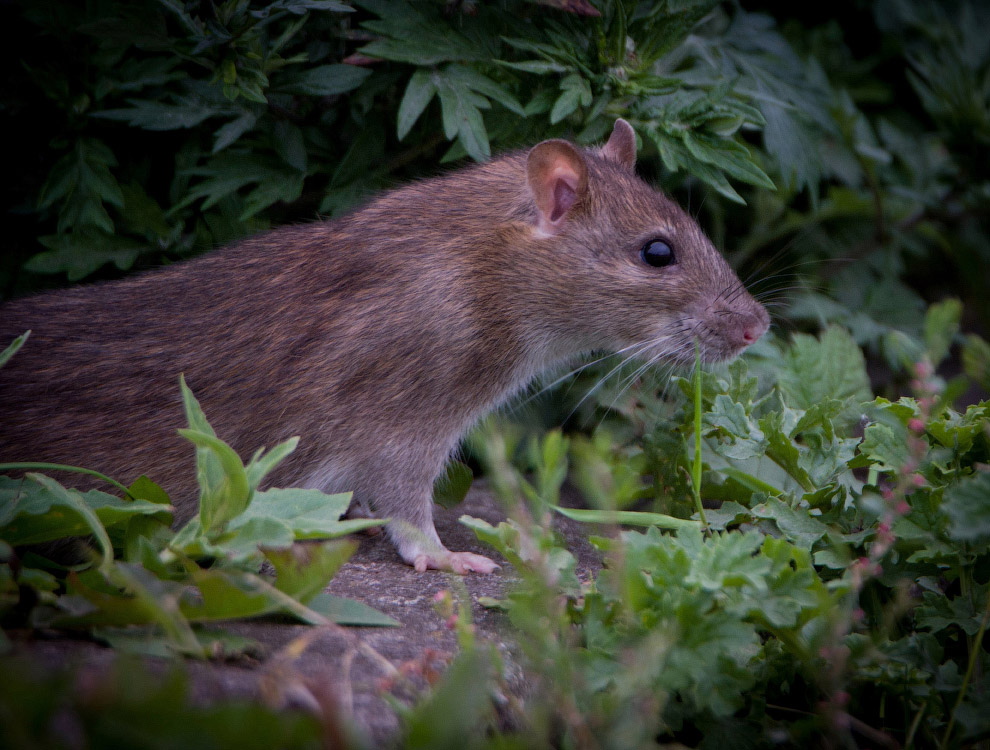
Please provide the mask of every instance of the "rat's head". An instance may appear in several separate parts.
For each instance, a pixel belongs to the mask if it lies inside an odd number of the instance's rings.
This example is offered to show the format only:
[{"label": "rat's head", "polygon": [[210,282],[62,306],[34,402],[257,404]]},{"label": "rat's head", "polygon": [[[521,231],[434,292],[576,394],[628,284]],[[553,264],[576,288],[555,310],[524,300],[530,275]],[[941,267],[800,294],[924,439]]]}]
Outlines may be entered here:
[{"label": "rat's head", "polygon": [[586,336],[585,344],[595,348],[625,349],[644,358],[692,359],[696,339],[703,359],[712,362],[733,358],[765,333],[770,322],[766,310],[749,293],[694,220],[676,204],[634,175],[636,140],[631,125],[619,119],[608,142],[599,150],[582,150],[561,139],[545,141],[534,147],[527,156],[527,177],[535,208],[531,233],[533,244],[552,255],[552,285],[567,291],[566,314],[580,330],[571,330],[574,337]]}]

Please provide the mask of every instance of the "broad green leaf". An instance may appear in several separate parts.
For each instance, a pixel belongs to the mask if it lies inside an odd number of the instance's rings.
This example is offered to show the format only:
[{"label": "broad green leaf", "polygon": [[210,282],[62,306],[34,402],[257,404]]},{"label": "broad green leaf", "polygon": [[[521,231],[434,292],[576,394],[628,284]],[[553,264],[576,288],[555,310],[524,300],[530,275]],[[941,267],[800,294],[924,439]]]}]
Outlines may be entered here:
[{"label": "broad green leaf", "polygon": [[168,495],[160,486],[144,475],[140,475],[128,488],[129,495],[136,500],[145,500],[162,505],[170,505],[170,499]]},{"label": "broad green leaf", "polygon": [[985,542],[990,539],[990,472],[983,471],[961,480],[945,490],[942,508],[950,518],[949,534],[955,540],[969,542]]},{"label": "broad green leaf", "polygon": [[70,281],[77,281],[90,275],[108,263],[112,263],[120,270],[129,270],[140,254],[150,249],[148,245],[133,239],[107,233],[99,228],[85,227],[80,230],[62,234],[40,236],[37,240],[49,250],[34,255],[25,264],[24,268],[34,273],[49,274],[65,273]]},{"label": "broad green leaf", "polygon": [[963,348],[962,357],[963,366],[966,374],[982,387],[985,391],[990,391],[990,343],[976,335],[969,335]]},{"label": "broad green leaf", "polygon": [[203,529],[208,535],[222,531],[232,519],[239,516],[251,501],[252,491],[243,464],[233,449],[218,438],[192,429],[179,429],[178,433],[196,445],[197,465],[197,476],[200,487],[200,522]]},{"label": "broad green leaf", "polygon": [[255,493],[251,503],[229,527],[234,529],[252,519],[259,518],[276,519],[286,524],[292,531],[296,539],[333,538],[387,523],[388,519],[363,518],[340,520],[350,504],[351,492],[329,495],[314,489],[290,488],[284,489],[275,488]]},{"label": "broad green leaf", "polygon": [[371,69],[345,64],[330,64],[311,68],[301,73],[287,74],[277,82],[277,88],[282,91],[312,96],[332,96],[346,93],[360,86],[371,73]]},{"label": "broad green leaf", "polygon": [[441,105],[442,118],[446,137],[451,140],[456,136],[469,156],[476,161],[485,161],[491,156],[488,135],[480,109],[491,107],[487,99],[471,90],[464,82],[454,80],[446,76],[438,76],[434,79]]},{"label": "broad green leaf", "polygon": [[278,120],[273,127],[273,141],[276,152],[283,160],[287,164],[296,170],[303,173],[307,172],[308,156],[306,142],[302,130],[290,121]]},{"label": "broad green leaf", "polygon": [[283,549],[264,549],[264,555],[273,566],[276,572],[275,587],[281,591],[305,603],[323,591],[331,579],[357,548],[357,543],[351,540],[343,541],[338,540],[316,544],[295,544]]},{"label": "broad green leaf", "polygon": [[216,130],[214,134],[214,140],[212,151],[215,154],[236,142],[240,137],[254,128],[257,122],[258,116],[255,112],[245,112],[235,119],[227,123]]},{"label": "broad green leaf", "polygon": [[765,501],[752,507],[751,511],[754,516],[771,519],[776,523],[781,532],[801,549],[810,550],[811,546],[825,535],[829,530],[827,525],[804,509],[800,508],[795,509],[776,498],[769,498]]},{"label": "broad green leaf", "polygon": [[955,337],[959,330],[962,311],[962,304],[958,299],[950,298],[930,306],[925,316],[923,330],[925,343],[929,360],[933,366],[937,366],[944,360]]},{"label": "broad green leaf", "polygon": [[427,70],[417,69],[410,78],[398,110],[397,121],[397,136],[400,141],[404,139],[436,93],[436,89]]},{"label": "broad green leaf", "polygon": [[328,620],[339,625],[362,627],[398,627],[402,623],[361,602],[336,596],[326,593],[320,593],[306,603],[308,607]]},{"label": "broad green leaf", "polygon": [[[93,627],[92,636],[106,643],[119,652],[164,658],[182,655],[182,651],[176,651],[162,629],[156,625],[145,625],[125,627]],[[251,638],[220,630],[195,627],[191,630],[202,648],[204,654],[215,659],[233,659],[246,656],[260,659],[264,654],[264,649],[259,642]]]},{"label": "broad green leaf", "polygon": [[467,465],[455,460],[450,460],[443,475],[437,479],[434,487],[433,500],[444,508],[451,508],[463,501],[473,482],[473,472]]},{"label": "broad green leaf", "polygon": [[778,385],[788,405],[806,410],[827,399],[837,399],[848,404],[839,419],[846,430],[860,418],[862,403],[872,399],[863,353],[845,330],[831,325],[818,339],[804,334],[794,334],[791,348],[786,351],[783,365],[778,372]]},{"label": "broad green leaf", "polygon": [[231,520],[241,514],[248,505],[252,496],[252,490],[243,463],[231,447],[216,437],[193,393],[185,383],[184,376],[180,376],[180,384],[186,416],[190,429],[179,429],[179,434],[191,441],[196,447],[197,478],[200,488],[200,499],[199,520],[205,534],[210,535],[222,531]]},{"label": "broad green leaf", "polygon": [[901,429],[896,432],[891,425],[880,423],[875,423],[867,426],[864,432],[864,437],[859,450],[874,462],[881,471],[896,472],[907,463],[910,458],[907,442],[908,435],[906,430]]},{"label": "broad green leaf", "polygon": [[[0,499],[5,507],[4,520],[6,521],[1,531],[4,540],[13,545],[34,544],[66,537],[92,534],[96,539],[102,555],[101,570],[108,570],[113,560],[113,548],[104,526],[92,505],[106,507],[110,501],[126,502],[93,490],[89,493],[92,504],[88,503],[81,492],[66,488],[52,478],[39,474],[30,473],[26,475],[27,482],[0,476]],[[162,506],[142,502],[144,512],[159,513]],[[114,514],[108,511],[112,519]]]}]

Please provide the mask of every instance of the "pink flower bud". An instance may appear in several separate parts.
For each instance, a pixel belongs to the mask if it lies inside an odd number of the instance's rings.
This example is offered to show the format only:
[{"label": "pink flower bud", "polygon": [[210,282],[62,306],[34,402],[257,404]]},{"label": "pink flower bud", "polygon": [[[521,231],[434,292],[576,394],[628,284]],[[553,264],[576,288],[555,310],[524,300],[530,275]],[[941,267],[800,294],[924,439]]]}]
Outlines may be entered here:
[{"label": "pink flower bud", "polygon": [[909,420],[908,425],[909,429],[916,433],[920,433],[924,430],[925,426],[922,420],[917,418],[913,418]]}]

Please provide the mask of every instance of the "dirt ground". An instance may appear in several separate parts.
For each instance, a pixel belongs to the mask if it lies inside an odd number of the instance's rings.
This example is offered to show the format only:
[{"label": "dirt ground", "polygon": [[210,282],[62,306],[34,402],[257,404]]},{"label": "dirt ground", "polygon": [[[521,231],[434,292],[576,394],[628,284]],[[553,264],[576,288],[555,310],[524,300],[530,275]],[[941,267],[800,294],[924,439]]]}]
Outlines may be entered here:
[{"label": "dirt ground", "polygon": [[[401,622],[401,627],[314,628],[279,618],[229,624],[225,628],[263,644],[260,658],[205,662],[187,661],[195,701],[207,701],[237,697],[265,698],[269,703],[307,705],[314,695],[331,695],[343,715],[349,716],[376,747],[394,737],[399,719],[381,695],[387,669],[360,644],[366,644],[397,668],[416,674],[418,665],[441,666],[458,651],[455,636],[435,609],[434,595],[457,584],[451,574],[434,571],[419,573],[404,565],[384,535],[360,536],[360,546],[348,563],[338,572],[326,591],[363,602]],[[492,575],[471,575],[461,578],[469,595],[478,637],[498,645],[507,666],[509,688],[521,695],[527,691],[526,679],[513,657],[512,634],[503,612],[478,605],[479,597],[500,598],[512,582],[512,569],[506,565]],[[82,669],[102,670],[115,660],[115,652],[94,642],[55,636],[15,642],[14,653],[26,655],[46,668],[75,665]],[[496,552],[479,542],[471,531],[456,521],[464,513],[496,524],[506,516],[483,486],[474,486],[463,503],[451,510],[435,507],[436,527],[448,548],[482,553],[503,562]],[[598,568],[598,555],[586,540],[588,528],[558,517],[559,529],[579,561],[579,573]],[[311,638],[300,656],[294,650],[300,637]]]}]

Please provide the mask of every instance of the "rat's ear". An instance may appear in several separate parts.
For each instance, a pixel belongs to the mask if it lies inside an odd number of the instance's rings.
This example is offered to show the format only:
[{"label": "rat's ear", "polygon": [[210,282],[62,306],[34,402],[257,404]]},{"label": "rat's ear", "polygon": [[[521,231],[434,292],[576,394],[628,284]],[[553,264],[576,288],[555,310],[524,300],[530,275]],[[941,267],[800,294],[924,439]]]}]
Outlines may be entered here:
[{"label": "rat's ear", "polygon": [[608,141],[601,149],[601,155],[606,159],[616,163],[631,172],[634,172],[636,155],[636,135],[631,125],[623,119],[619,118],[615,122],[613,131]]},{"label": "rat's ear", "polygon": [[542,142],[531,149],[527,162],[527,178],[538,212],[538,229],[547,234],[556,234],[573,205],[579,201],[587,191],[588,173],[584,158],[576,148],[566,141],[554,139]]}]

